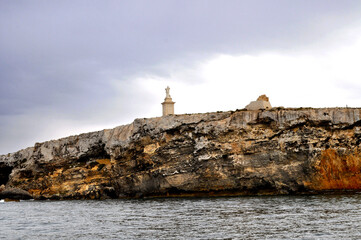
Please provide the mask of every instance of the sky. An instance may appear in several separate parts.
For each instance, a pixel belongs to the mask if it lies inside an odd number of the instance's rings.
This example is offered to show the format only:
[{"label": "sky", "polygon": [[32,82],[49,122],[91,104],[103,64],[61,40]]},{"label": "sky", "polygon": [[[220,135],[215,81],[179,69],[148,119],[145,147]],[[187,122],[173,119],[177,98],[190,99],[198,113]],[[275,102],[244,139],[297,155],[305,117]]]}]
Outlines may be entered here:
[{"label": "sky", "polygon": [[355,0],[236,0],[196,0],[192,1],[178,0],[127,1],[97,0],[44,0],[24,1],[0,0],[0,154],[6,154],[31,146],[36,143],[91,131],[96,131],[130,123],[136,118],[158,117],[162,115],[161,103],[164,99],[166,86],[170,86],[170,94],[175,101],[175,114],[212,112],[241,109],[262,94],[268,95],[272,106],[297,107],[361,107],[361,1]]}]

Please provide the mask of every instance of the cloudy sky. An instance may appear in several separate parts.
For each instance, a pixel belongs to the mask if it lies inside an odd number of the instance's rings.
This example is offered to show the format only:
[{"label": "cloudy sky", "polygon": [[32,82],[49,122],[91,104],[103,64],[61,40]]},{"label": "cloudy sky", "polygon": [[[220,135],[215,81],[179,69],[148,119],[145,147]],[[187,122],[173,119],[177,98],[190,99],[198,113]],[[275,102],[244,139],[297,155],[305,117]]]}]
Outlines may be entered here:
[{"label": "cloudy sky", "polygon": [[192,113],[241,109],[262,94],[267,94],[273,106],[296,107],[361,107],[361,1],[340,0],[243,0],[195,1],[169,0],[119,1],[63,0],[23,1],[1,0],[0,5],[0,155],[31,146],[35,143],[81,133],[109,128],[132,122],[136,118],[161,116],[161,103],[165,96],[165,86],[170,85],[176,113]]}]

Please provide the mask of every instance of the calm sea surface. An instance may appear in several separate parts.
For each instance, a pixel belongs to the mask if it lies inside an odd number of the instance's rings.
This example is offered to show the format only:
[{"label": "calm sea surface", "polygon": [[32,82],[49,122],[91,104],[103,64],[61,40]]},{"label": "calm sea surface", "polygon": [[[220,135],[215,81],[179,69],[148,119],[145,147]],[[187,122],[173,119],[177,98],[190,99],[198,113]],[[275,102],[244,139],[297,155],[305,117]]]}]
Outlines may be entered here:
[{"label": "calm sea surface", "polygon": [[38,201],[0,202],[0,239],[361,239],[361,194],[353,195],[294,196],[250,197],[177,199],[123,200],[87,201]]}]

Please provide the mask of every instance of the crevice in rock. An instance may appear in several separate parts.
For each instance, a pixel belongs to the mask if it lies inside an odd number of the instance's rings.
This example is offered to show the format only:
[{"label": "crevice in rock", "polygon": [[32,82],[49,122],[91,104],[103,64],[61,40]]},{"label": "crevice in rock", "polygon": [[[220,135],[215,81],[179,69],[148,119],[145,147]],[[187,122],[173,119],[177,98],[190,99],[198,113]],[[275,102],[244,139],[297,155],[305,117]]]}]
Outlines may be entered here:
[{"label": "crevice in rock", "polygon": [[361,120],[357,121],[354,123],[346,126],[342,128],[344,130],[353,129],[354,127],[361,126]]},{"label": "crevice in rock", "polygon": [[78,161],[81,162],[86,162],[92,159],[109,159],[110,157],[110,155],[106,152],[105,148],[105,144],[101,144],[100,146],[96,146],[91,149],[87,152],[79,157]]},{"label": "crevice in rock", "polygon": [[13,169],[13,167],[5,165],[5,164],[0,163],[0,186],[2,185],[6,185],[9,179],[9,175],[10,175]]}]

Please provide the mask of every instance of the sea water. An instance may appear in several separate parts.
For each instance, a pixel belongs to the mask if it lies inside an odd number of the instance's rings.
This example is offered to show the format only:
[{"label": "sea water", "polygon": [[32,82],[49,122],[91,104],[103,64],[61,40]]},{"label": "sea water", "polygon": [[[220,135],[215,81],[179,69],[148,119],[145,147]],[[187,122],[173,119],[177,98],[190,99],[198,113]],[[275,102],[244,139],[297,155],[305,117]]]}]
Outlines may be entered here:
[{"label": "sea water", "polygon": [[174,198],[134,200],[50,201],[36,201],[0,202],[0,239],[165,239],[361,239],[361,194],[347,195],[289,196],[249,197],[210,198]]}]

